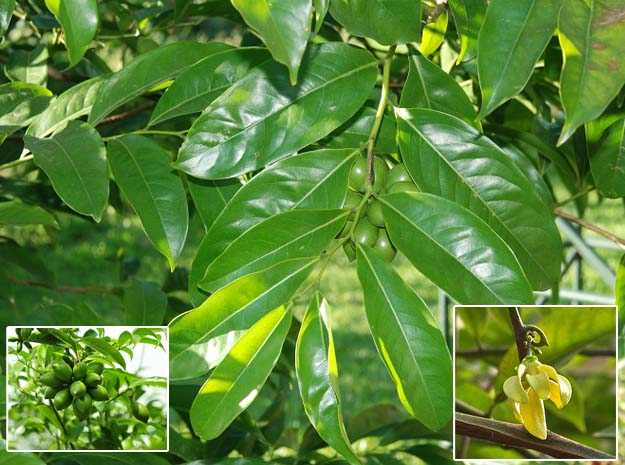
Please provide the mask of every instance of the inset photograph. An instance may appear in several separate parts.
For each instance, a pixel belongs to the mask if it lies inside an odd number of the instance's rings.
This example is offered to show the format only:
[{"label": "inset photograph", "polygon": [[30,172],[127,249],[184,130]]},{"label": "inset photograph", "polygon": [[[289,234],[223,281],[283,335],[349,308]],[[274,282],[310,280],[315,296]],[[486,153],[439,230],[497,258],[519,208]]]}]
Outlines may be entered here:
[{"label": "inset photograph", "polygon": [[166,327],[139,327],[110,326],[106,327],[7,327],[7,451],[46,451],[166,451],[168,447],[168,335]]},{"label": "inset photograph", "polygon": [[617,308],[612,306],[454,306],[454,460],[548,460],[552,459],[608,461],[617,459],[618,386],[617,375]]}]

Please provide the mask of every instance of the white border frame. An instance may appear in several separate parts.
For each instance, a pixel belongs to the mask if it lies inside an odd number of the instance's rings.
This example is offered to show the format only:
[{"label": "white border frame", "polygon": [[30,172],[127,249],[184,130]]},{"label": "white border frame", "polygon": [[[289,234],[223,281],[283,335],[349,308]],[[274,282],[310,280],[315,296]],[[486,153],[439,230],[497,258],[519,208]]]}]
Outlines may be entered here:
[{"label": "white border frame", "polygon": [[[617,462],[619,459],[619,429],[618,425],[619,395],[619,371],[620,361],[618,355],[618,305],[561,305],[557,304],[549,305],[533,305],[529,304],[525,305],[464,305],[457,304],[453,306],[452,339],[452,358],[453,370],[452,374],[453,418],[452,432],[453,436],[452,440],[453,462],[480,463],[511,462],[588,462],[592,461],[609,462]],[[457,308],[508,308],[511,306],[521,309],[526,308],[552,308],[556,307],[571,308],[613,308],[615,320],[615,372],[616,393],[615,397],[616,441],[616,454],[614,459],[605,459],[601,458],[591,459],[557,459],[553,458],[543,459],[531,459],[527,458],[511,459],[501,459],[497,458],[481,459],[470,459],[472,458],[458,459],[456,456],[456,409],[455,405],[456,399],[456,316]]]},{"label": "white border frame", "polygon": [[[169,374],[170,376],[169,357],[169,326],[147,326],[143,325],[139,326],[127,325],[110,325],[72,326],[18,325],[5,327],[5,341],[6,345],[5,354],[5,371],[7,374],[5,382],[5,401],[6,405],[5,410],[6,421],[5,436],[5,451],[11,453],[72,453],[76,452],[81,453],[138,453],[169,452],[170,444],[169,424],[170,420],[169,412],[170,394],[169,388],[170,386]],[[164,329],[166,337],[165,352],[165,356],[167,360],[166,373],[166,397],[167,405],[165,406],[166,416],[166,449],[115,450],[94,450],[90,449],[70,450],[55,450],[45,449],[23,450],[9,449],[9,423],[8,374],[8,361],[9,339],[10,329],[14,332],[16,328],[44,328],[61,329],[76,328],[80,329],[115,328],[124,327],[154,329]]]}]

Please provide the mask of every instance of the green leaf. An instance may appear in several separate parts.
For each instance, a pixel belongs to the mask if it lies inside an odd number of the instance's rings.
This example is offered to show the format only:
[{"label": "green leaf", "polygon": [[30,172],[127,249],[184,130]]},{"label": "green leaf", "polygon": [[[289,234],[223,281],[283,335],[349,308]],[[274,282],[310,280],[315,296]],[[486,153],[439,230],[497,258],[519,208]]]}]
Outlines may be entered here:
[{"label": "green leaf", "polygon": [[354,36],[371,38],[384,45],[402,44],[420,41],[421,2],[409,0],[332,0],[330,4],[330,14]]},{"label": "green leaf", "polygon": [[435,18],[431,18],[424,28],[422,34],[422,39],[419,51],[425,56],[431,55],[440,47],[444,40],[448,24],[448,14],[446,9],[442,9]]},{"label": "green leaf", "polygon": [[33,49],[28,51],[24,50],[18,50],[14,51],[9,61],[5,66],[4,71],[7,77],[13,81],[20,81],[26,83],[45,86],[47,79],[47,73],[48,49],[44,44],[40,44]]},{"label": "green leaf", "polygon": [[39,114],[33,121],[26,133],[36,137],[43,137],[51,134],[62,128],[70,121],[81,117],[90,113],[92,106],[99,94],[100,90],[110,75],[99,76],[77,84],[71,87],[56,98],[43,113]]},{"label": "green leaf", "polygon": [[278,162],[257,175],[237,192],[216,220],[201,243],[192,265],[189,281],[189,290],[193,304],[198,305],[205,300],[206,295],[197,289],[197,283],[201,280],[210,264],[234,240],[246,231],[271,216],[298,208],[338,208],[342,206],[347,190],[348,174],[357,154],[356,150],[322,150],[304,153]]},{"label": "green leaf", "polygon": [[48,106],[52,93],[45,88],[37,85],[20,82],[14,82],[0,85],[0,145],[6,136],[27,125]]},{"label": "green leaf", "polygon": [[458,38],[460,42],[460,49],[456,64],[462,62],[468,50],[469,42],[469,20],[467,14],[467,10],[464,0],[448,0],[448,4],[453,20]]},{"label": "green leaf", "polygon": [[415,53],[409,56],[409,73],[401,95],[400,106],[407,108],[426,108],[439,111],[456,116],[475,126],[476,112],[467,95],[452,77],[426,58]]},{"label": "green leaf", "polygon": [[295,349],[295,364],[300,393],[307,416],[321,438],[343,456],[349,463],[358,465],[362,463],[354,453],[345,429],[339,390],[338,369],[334,344],[330,324],[330,316],[326,301],[320,293],[316,292],[309,305],[301,325]]},{"label": "green leaf", "polygon": [[162,325],[166,310],[168,301],[167,296],[156,283],[148,282],[137,282],[124,289],[123,300],[123,304],[126,311],[126,315],[125,324],[131,326],[158,326]]},{"label": "green leaf", "polygon": [[0,225],[12,226],[33,225],[42,225],[58,227],[57,221],[54,216],[44,209],[38,206],[25,204],[17,200],[0,202]]},{"label": "green leaf", "polygon": [[108,143],[109,161],[114,178],[140,219],[146,233],[155,246],[168,259],[172,271],[185,242],[188,228],[188,210],[185,191],[181,179],[171,171],[169,154],[155,142],[145,137],[137,135],[128,135],[113,139]]},{"label": "green leaf", "polygon": [[558,143],[560,145],[566,141],[580,125],[597,117],[616,96],[625,82],[625,68],[622,64],[622,58],[625,54],[625,22],[620,20],[625,14],[625,6],[621,0],[565,0],[559,14],[559,38],[564,57],[564,62],[560,82],[560,95],[566,118]]},{"label": "green leaf", "polygon": [[204,225],[206,230],[208,231],[218,216],[219,216],[235,193],[241,188],[241,182],[237,179],[218,181],[203,180],[191,177],[187,177],[187,185],[195,206]]},{"label": "green leaf", "polygon": [[245,410],[257,396],[277,361],[291,324],[292,314],[283,307],[278,307],[259,320],[232,348],[225,359],[217,366],[200,390],[191,407],[190,414],[191,424],[196,434],[204,441],[215,438],[221,434],[239,414]]},{"label": "green leaf", "polygon": [[284,260],[319,256],[345,224],[350,212],[336,209],[313,210],[297,209],[273,216],[251,228],[233,241],[207,268],[204,277],[198,285],[209,292],[215,291],[237,278],[269,267]]},{"label": "green leaf", "polygon": [[188,41],[179,41],[158,47],[137,57],[109,79],[100,90],[98,98],[94,103],[88,122],[92,125],[96,125],[106,116],[125,103],[149,91],[158,84],[176,77],[203,58],[230,48],[229,46],[219,43],[200,43]]},{"label": "green leaf", "polygon": [[493,304],[503,304],[534,303],[533,295],[528,282],[516,258],[508,246],[485,222],[470,211],[451,201],[425,193],[397,193],[381,197],[385,221],[392,242],[424,275],[458,302],[464,304],[475,304],[486,302]]},{"label": "green leaf", "polygon": [[620,260],[616,276],[614,296],[615,298],[615,303],[618,309],[618,334],[622,336],[625,325],[625,254]]},{"label": "green leaf", "polygon": [[36,138],[28,135],[24,137],[25,146],[33,153],[34,161],[49,177],[54,189],[61,199],[71,208],[79,213],[92,216],[95,220],[99,222],[106,206],[109,192],[109,177],[105,146],[98,132],[87,124],[79,121],[71,121],[66,128],[47,139]]},{"label": "green leaf", "polygon": [[619,198],[625,196],[625,118],[618,120],[608,127],[603,135],[597,143],[589,144],[590,162],[590,166],[593,178],[600,194],[605,197],[612,198]]},{"label": "green leaf", "polygon": [[[49,463],[54,463],[61,460],[61,463],[74,462],[80,465],[144,465],[148,463],[151,465],[169,465],[170,463],[167,459],[159,455],[151,453],[108,453],[96,452],[78,453],[73,451],[68,453],[57,452],[49,459]],[[13,457],[15,454],[11,454]]]},{"label": "green leaf", "polygon": [[179,316],[170,323],[170,376],[171,380],[188,379],[204,375],[219,362],[240,336],[240,332],[248,329],[272,309],[288,302],[311,272],[318,260],[317,258],[285,261],[265,270],[239,278],[210,296],[202,305]]},{"label": "green leaf", "polygon": [[[33,453],[22,453],[8,452],[6,449],[5,440],[0,440],[0,465],[45,465],[46,462],[42,460],[39,456]],[[2,0],[0,0],[1,4]]]},{"label": "green leaf", "polygon": [[[463,41],[466,34],[466,51],[462,58],[462,54],[457,58],[457,63],[463,62],[467,62],[473,59],[477,56],[478,40],[478,36],[483,23],[487,7],[487,0],[457,0],[451,4],[453,9],[453,4],[462,3],[465,11],[468,22],[466,31],[462,26],[461,39]],[[459,12],[458,16],[462,15],[459,7],[454,10]]]},{"label": "green leaf", "polygon": [[559,281],[562,242],[552,212],[537,193],[532,183],[506,154],[489,139],[464,122],[452,116],[426,109],[397,109],[398,123],[398,137],[403,159],[409,173],[421,190],[447,198],[470,210],[486,222],[509,246],[516,255],[532,285],[536,289],[547,289]]},{"label": "green leaf", "polygon": [[311,30],[312,10],[312,4],[310,0],[231,0],[232,4],[239,12],[247,24],[264,42],[276,61],[285,65],[289,70],[290,80],[293,85],[297,84],[298,72]]},{"label": "green leaf", "polygon": [[[47,267],[42,259],[33,248],[23,247],[10,242],[0,243],[0,262],[4,262],[5,265],[13,265],[25,270],[34,281],[38,281],[50,283],[54,282],[54,275]],[[0,203],[0,224],[4,223],[3,218],[7,212],[2,212],[2,203]],[[10,267],[7,271],[10,273]]]},{"label": "green leaf", "polygon": [[391,265],[372,249],[359,246],[357,248],[357,264],[358,276],[364,292],[365,309],[370,330],[380,355],[397,387],[399,398],[410,414],[434,431],[439,430],[449,422],[452,412],[452,396],[449,387],[452,382],[452,372],[451,359],[444,337],[436,321],[423,301],[404,281],[394,270]]},{"label": "green leaf", "polygon": [[120,365],[125,371],[126,367],[125,360],[119,351],[105,341],[96,337],[84,337],[79,340],[86,345],[90,347],[101,354],[106,358],[110,359]]},{"label": "green leaf", "polygon": [[4,35],[5,31],[8,29],[9,25],[15,5],[15,0],[0,0],[0,36]]},{"label": "green leaf", "polygon": [[297,86],[291,86],[280,65],[270,61],[256,67],[211,104],[195,122],[180,150],[176,168],[202,179],[220,179],[232,177],[257,169],[292,154],[327,135],[352,116],[364,103],[375,83],[377,75],[376,61],[369,52],[341,43],[329,43],[309,47],[302,62]]},{"label": "green leaf", "polygon": [[59,21],[65,34],[65,44],[67,48],[69,57],[70,68],[78,64],[86,52],[90,43],[95,37],[98,26],[98,9],[96,0],[46,0],[47,7],[52,11]]},{"label": "green leaf", "polygon": [[521,92],[529,80],[536,64],[546,47],[556,28],[558,15],[562,0],[492,0],[488,7],[482,28],[479,33],[477,58],[480,86],[482,93],[482,106],[479,118],[483,118],[504,102]]},{"label": "green leaf", "polygon": [[227,88],[247,75],[250,70],[269,58],[265,49],[254,47],[248,48],[234,48],[215,53],[204,58],[184,71],[164,93],[151,115],[149,126],[154,125],[178,116],[201,112],[216,98],[224,92]]},{"label": "green leaf", "polygon": [[325,17],[329,9],[330,4],[330,0],[313,0],[314,11],[315,21],[315,33],[318,33],[321,29]]}]

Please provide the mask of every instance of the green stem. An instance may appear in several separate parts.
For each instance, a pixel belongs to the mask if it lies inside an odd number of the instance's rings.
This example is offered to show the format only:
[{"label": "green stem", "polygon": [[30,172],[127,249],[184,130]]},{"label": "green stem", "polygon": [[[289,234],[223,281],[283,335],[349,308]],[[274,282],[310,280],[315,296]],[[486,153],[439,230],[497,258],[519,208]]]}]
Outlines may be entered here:
[{"label": "green stem", "polygon": [[104,137],[103,140],[107,141],[113,139],[124,136],[129,134],[144,135],[156,135],[177,137],[184,140],[187,132],[186,130],[182,131],[153,130],[150,129],[140,129],[126,133],[114,135],[115,136]]},{"label": "green stem", "polygon": [[555,207],[560,207],[565,205],[577,199],[586,195],[595,190],[596,190],[596,186],[592,186],[582,191],[577,193],[562,201],[557,202],[555,203]]},{"label": "green stem", "polygon": [[0,165],[0,171],[14,167],[26,162],[33,160],[33,155],[31,154],[10,162]]},{"label": "green stem", "polygon": [[374,165],[375,144],[382,122],[388,99],[390,78],[390,72],[392,59],[395,52],[396,46],[391,46],[389,49],[383,65],[383,75],[380,99],[371,131],[368,138],[367,151],[368,179],[368,186],[373,186],[375,180]]}]

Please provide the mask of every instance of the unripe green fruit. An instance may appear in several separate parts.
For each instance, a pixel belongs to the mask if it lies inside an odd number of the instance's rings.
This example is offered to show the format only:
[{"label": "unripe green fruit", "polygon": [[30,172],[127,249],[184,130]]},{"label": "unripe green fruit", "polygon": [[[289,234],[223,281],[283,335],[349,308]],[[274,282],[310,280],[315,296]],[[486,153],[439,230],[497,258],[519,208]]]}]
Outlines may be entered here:
[{"label": "unripe green fruit", "polygon": [[367,160],[363,157],[359,157],[351,168],[348,180],[348,184],[351,189],[355,191],[364,191],[368,172],[367,167]]},{"label": "unripe green fruit", "polygon": [[378,200],[374,200],[367,206],[367,218],[369,222],[375,226],[380,227],[380,228],[385,226],[385,224],[382,209],[382,204]]},{"label": "unripe green fruit", "polygon": [[397,252],[395,248],[392,244],[385,229],[380,230],[378,239],[374,245],[373,250],[381,256],[388,262],[392,262],[395,257]]},{"label": "unripe green fruit", "polygon": [[370,223],[366,218],[361,218],[355,228],[354,233],[354,238],[355,242],[362,245],[366,245],[371,247],[377,242],[378,236],[379,231],[377,227]]},{"label": "unripe green fruit", "polygon": [[65,363],[69,366],[70,366],[70,368],[74,366],[74,360],[68,355],[64,355],[62,358]]},{"label": "unripe green fruit", "polygon": [[393,167],[388,174],[386,181],[386,188],[390,187],[390,186],[399,182],[413,182],[403,163],[399,163]]},{"label": "unripe green fruit", "polygon": [[109,397],[108,392],[104,386],[100,385],[99,385],[94,388],[92,388],[88,390],[88,394],[92,397],[93,400],[99,401],[103,401],[108,400]]},{"label": "unripe green fruit", "polygon": [[343,245],[343,249],[345,254],[350,262],[354,261],[356,258],[356,251],[354,243],[351,240],[346,242]]},{"label": "unripe green fruit", "polygon": [[98,374],[101,375],[103,371],[104,367],[102,363],[98,362],[92,362],[87,365],[87,370]]},{"label": "unripe green fruit", "polygon": [[374,159],[374,178],[373,191],[377,193],[382,191],[385,185],[389,169],[385,161],[382,158],[376,157]]},{"label": "unripe green fruit", "polygon": [[411,182],[399,182],[390,186],[387,191],[390,195],[390,193],[409,192],[419,192],[419,190],[416,185]]},{"label": "unripe green fruit", "polygon": [[88,417],[92,406],[92,399],[87,393],[81,398],[77,398],[74,400],[73,409],[75,413],[79,420],[83,420]]},{"label": "unripe green fruit", "polygon": [[89,388],[91,388],[95,387],[100,383],[101,379],[100,375],[96,373],[92,372],[87,372],[87,374],[84,379],[83,381],[85,385]]},{"label": "unripe green fruit", "polygon": [[62,362],[52,364],[53,371],[56,377],[65,383],[71,382],[72,377],[72,370],[67,363]]},{"label": "unripe green fruit", "polygon": [[59,387],[63,385],[63,381],[58,378],[54,373],[55,372],[47,372],[40,376],[39,380],[43,385],[54,388]]},{"label": "unripe green fruit", "polygon": [[148,408],[144,404],[137,402],[133,402],[132,405],[132,412],[134,417],[140,421],[144,423],[148,421],[149,417],[149,412]]},{"label": "unripe green fruit", "polygon": [[68,407],[72,402],[72,396],[69,389],[66,388],[60,391],[54,396],[53,401],[54,406],[58,410],[62,410]]},{"label": "unripe green fruit", "polygon": [[83,335],[83,337],[97,337],[98,335],[97,331],[96,331],[93,329],[88,329]]},{"label": "unripe green fruit", "polygon": [[73,376],[75,380],[79,380],[84,378],[86,376],[87,372],[87,365],[83,362],[78,362],[73,368]]},{"label": "unripe green fruit", "polygon": [[25,340],[29,338],[29,337],[32,333],[33,329],[31,328],[18,328],[16,332],[17,332],[19,337],[23,340]]},{"label": "unripe green fruit", "polygon": [[75,381],[71,384],[70,389],[71,395],[74,397],[80,397],[84,396],[86,392],[86,388],[85,384],[81,381]]},{"label": "unripe green fruit", "polygon": [[64,388],[61,387],[57,388],[47,387],[46,388],[44,392],[44,398],[49,399],[53,399],[58,392]]}]

